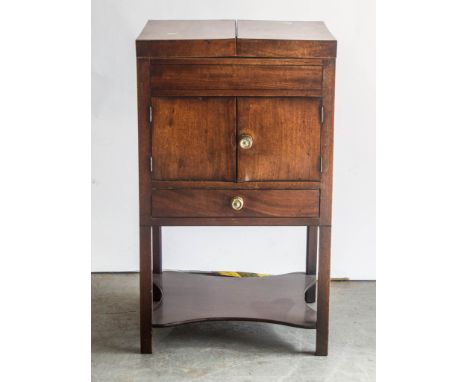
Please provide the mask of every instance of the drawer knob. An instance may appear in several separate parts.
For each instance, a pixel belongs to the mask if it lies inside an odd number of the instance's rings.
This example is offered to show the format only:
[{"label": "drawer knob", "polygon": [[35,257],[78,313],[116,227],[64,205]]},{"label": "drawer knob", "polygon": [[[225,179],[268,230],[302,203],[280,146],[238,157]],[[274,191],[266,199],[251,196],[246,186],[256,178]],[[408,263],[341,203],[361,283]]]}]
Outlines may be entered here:
[{"label": "drawer knob", "polygon": [[234,210],[238,211],[242,209],[244,204],[244,201],[242,197],[238,196],[231,198],[231,205]]},{"label": "drawer knob", "polygon": [[239,144],[242,149],[249,149],[252,147],[253,143],[253,138],[249,135],[242,135],[240,138]]}]

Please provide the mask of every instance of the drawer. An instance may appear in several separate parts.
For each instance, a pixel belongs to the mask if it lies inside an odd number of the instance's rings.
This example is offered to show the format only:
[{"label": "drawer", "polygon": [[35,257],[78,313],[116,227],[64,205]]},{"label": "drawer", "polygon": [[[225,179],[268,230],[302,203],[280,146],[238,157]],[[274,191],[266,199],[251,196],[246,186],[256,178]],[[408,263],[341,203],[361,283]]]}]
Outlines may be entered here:
[{"label": "drawer", "polygon": [[186,65],[181,64],[161,65],[151,65],[151,87],[155,90],[270,90],[278,89],[285,90],[320,90],[322,86],[322,67],[309,65],[204,65],[200,64]]},{"label": "drawer", "polygon": [[218,189],[214,190],[192,189],[170,189],[166,190],[154,190],[152,197],[152,217],[319,217],[319,190],[234,190]]}]

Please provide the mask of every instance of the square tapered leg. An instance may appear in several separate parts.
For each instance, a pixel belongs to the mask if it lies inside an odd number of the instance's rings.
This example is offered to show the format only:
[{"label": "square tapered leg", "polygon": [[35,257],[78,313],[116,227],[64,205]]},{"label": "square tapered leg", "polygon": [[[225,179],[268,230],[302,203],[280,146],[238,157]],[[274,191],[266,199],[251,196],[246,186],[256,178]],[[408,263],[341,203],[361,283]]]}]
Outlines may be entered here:
[{"label": "square tapered leg", "polygon": [[315,355],[320,356],[324,356],[328,355],[329,318],[330,277],[330,260],[331,238],[331,226],[321,226],[319,230],[319,259],[318,280],[317,303],[317,314],[316,337],[316,350]]},{"label": "square tapered leg", "polygon": [[152,314],[153,286],[152,265],[151,242],[151,226],[140,226],[140,327],[141,353],[146,354],[152,354]]},{"label": "square tapered leg", "polygon": [[[317,242],[318,226],[307,226],[307,242],[306,265],[306,274],[316,276],[317,266]],[[306,291],[305,298],[306,303],[314,303],[316,300],[316,284],[315,284]]]}]

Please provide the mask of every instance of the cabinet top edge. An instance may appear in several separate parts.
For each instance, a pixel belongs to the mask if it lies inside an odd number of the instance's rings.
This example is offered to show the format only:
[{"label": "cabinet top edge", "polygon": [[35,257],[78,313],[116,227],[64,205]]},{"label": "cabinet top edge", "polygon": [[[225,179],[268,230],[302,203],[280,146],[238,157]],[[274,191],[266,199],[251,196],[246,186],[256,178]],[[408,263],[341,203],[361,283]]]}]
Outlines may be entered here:
[{"label": "cabinet top edge", "polygon": [[180,57],[249,57],[266,58],[270,57],[281,58],[336,58],[337,41],[327,28],[324,22],[318,21],[231,20],[149,20],[136,41],[137,57],[171,58]]},{"label": "cabinet top edge", "polygon": [[136,40],[138,41],[185,40],[208,40],[229,39],[290,40],[317,41],[336,41],[335,37],[331,34],[323,21],[284,21],[262,20],[148,20],[145,26]]}]

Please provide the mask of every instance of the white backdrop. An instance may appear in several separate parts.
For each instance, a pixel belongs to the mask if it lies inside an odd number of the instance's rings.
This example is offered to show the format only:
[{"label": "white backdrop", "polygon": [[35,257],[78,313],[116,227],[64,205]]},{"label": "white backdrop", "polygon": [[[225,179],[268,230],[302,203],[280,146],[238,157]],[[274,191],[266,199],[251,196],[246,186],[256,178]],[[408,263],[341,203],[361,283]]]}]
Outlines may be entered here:
[{"label": "white backdrop", "polygon": [[[185,0],[92,0],[92,271],[134,271],[138,269],[138,197],[137,152],[136,75],[134,41],[148,19],[228,19],[323,20],[338,41],[336,88],[334,191],[332,245],[332,277],[348,277],[352,279],[375,279],[375,6],[373,0],[240,0],[232,1],[210,0],[191,1]],[[168,227],[163,229],[163,268],[170,269],[232,270],[278,273],[305,270],[305,227]]]}]

